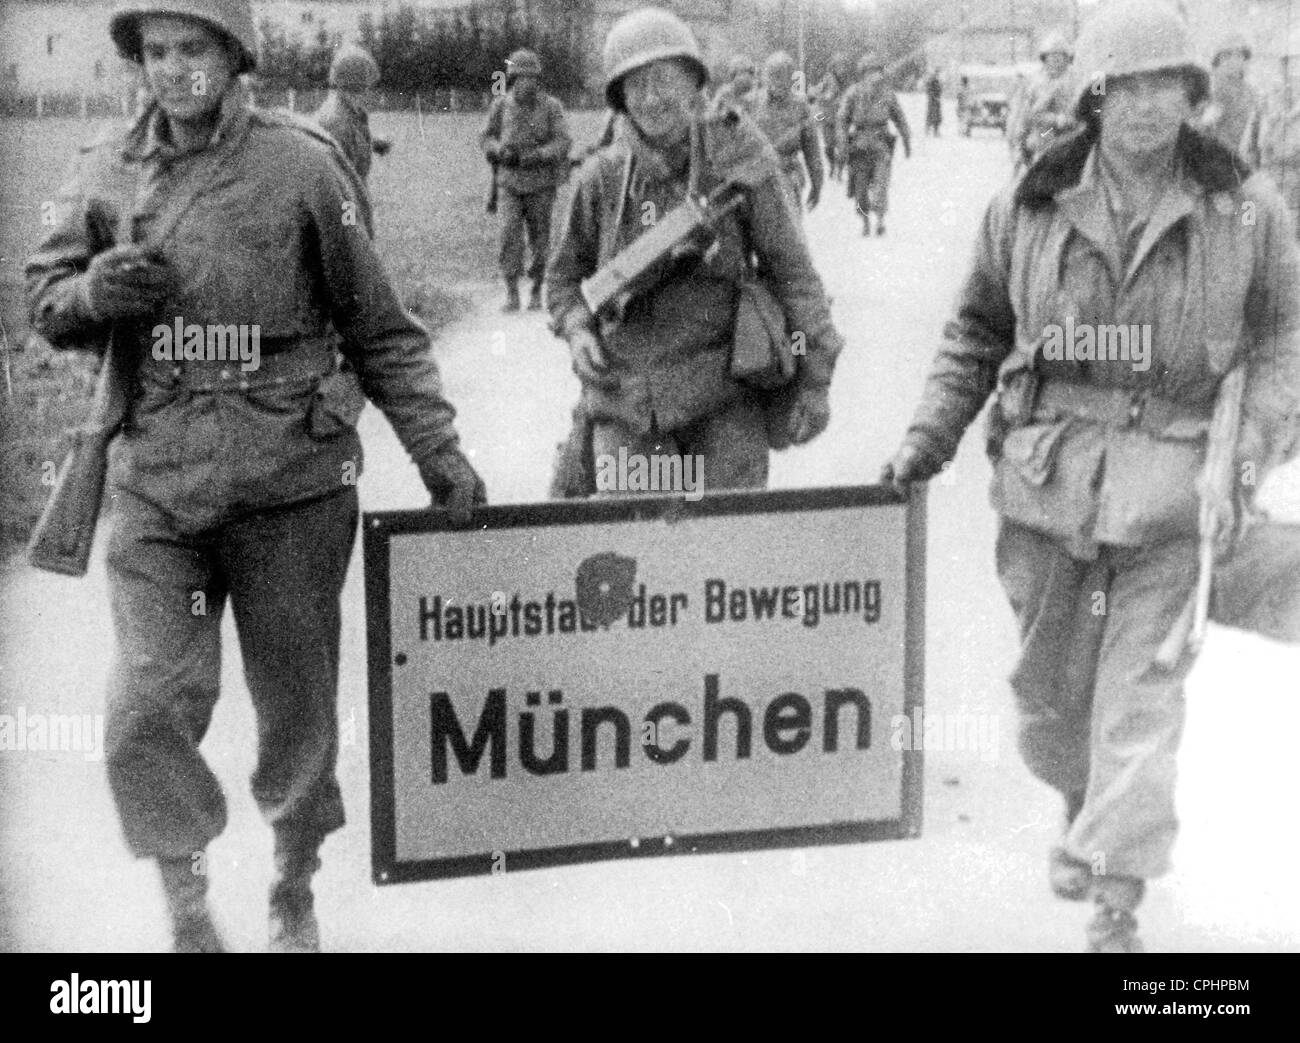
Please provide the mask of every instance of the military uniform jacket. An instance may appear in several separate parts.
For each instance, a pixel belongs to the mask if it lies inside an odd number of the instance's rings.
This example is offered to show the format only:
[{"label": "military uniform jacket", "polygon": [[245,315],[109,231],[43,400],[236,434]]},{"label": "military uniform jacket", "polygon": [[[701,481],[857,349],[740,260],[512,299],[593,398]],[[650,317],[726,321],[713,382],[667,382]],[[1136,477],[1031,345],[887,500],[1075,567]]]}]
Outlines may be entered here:
[{"label": "military uniform jacket", "polygon": [[[57,196],[57,223],[26,267],[33,327],[57,346],[102,349],[111,329],[89,312],[80,276],[96,253],[130,240],[134,215],[146,243],[162,250],[177,278],[175,289],[153,317],[118,325],[112,335],[138,353],[138,384],[124,430],[111,447],[110,478],[195,527],[337,491],[362,462],[355,422],[365,395],[382,409],[422,472],[457,438],[426,332],[403,308],[372,248],[366,192],[332,140],[304,119],[248,108],[244,89],[236,87],[224,98],[219,126],[207,147],[182,154],[163,137],[163,112],[152,103],[131,127],[83,149],[69,181]],[[156,325],[258,326],[263,367],[248,371],[213,361],[158,361],[154,356]],[[356,374],[332,377],[338,348]]]},{"label": "military uniform jacket", "polygon": [[781,101],[773,101],[766,91],[761,91],[755,105],[754,118],[773,146],[787,175],[796,186],[803,183],[802,168],[805,163],[813,184],[820,185],[824,179],[814,111],[808,102],[791,94]]},{"label": "military uniform jacket", "polygon": [[524,163],[516,167],[498,166],[497,179],[501,188],[521,194],[554,189],[567,178],[571,139],[563,106],[554,97],[539,91],[532,105],[522,105],[512,91],[492,103],[481,140],[485,151],[494,144],[500,147],[512,146],[524,156]]},{"label": "military uniform jacket", "polygon": [[[996,509],[1013,520],[1059,537],[1076,557],[1091,558],[1100,543],[1134,545],[1197,534],[1197,482],[1204,459],[1205,429],[1223,375],[1238,362],[1249,367],[1238,459],[1253,464],[1259,482],[1277,454],[1300,395],[1300,271],[1290,219],[1268,179],[1244,175],[1230,153],[1208,138],[1184,128],[1179,144],[1181,171],[1127,250],[1117,240],[1091,135],[1081,132],[1048,150],[1017,184],[998,194],[987,211],[954,319],[949,323],[906,440],[936,461],[950,459],[963,432],[996,386],[1030,368],[1045,387],[1064,383],[1102,391],[1128,405],[1133,424],[1082,420],[1075,411],[1035,409],[1031,418],[1010,422],[994,407],[988,447],[996,465],[991,498]],[[1152,345],[1147,369],[1119,360],[1087,360],[1087,349],[1049,361],[1043,343],[1068,322],[1075,326],[1106,324],[1148,326]],[[1145,411],[1165,420],[1148,424]]]},{"label": "military uniform jacket", "polygon": [[841,103],[838,116],[839,140],[848,143],[849,151],[869,151],[882,148],[891,148],[893,143],[888,127],[890,123],[894,125],[906,148],[910,149],[910,134],[906,118],[894,92],[884,80],[872,84],[858,82],[847,91]]},{"label": "military uniform jacket", "polygon": [[345,92],[338,90],[332,90],[314,117],[319,125],[336,140],[363,180],[367,178],[373,162],[373,144],[368,115],[364,107]]},{"label": "military uniform jacket", "polygon": [[[621,385],[615,390],[584,388],[583,402],[591,417],[620,420],[639,431],[675,429],[714,412],[739,398],[745,391],[729,374],[738,282],[750,271],[746,252],[752,251],[785,312],[789,328],[805,333],[808,354],[800,359],[798,381],[810,386],[828,386],[841,341],[832,323],[822,283],[811,262],[801,225],[787,194],[775,154],[757,126],[744,114],[731,110],[702,117],[696,131],[702,158],[698,191],[708,193],[727,181],[742,187],[746,205],[721,221],[716,247],[703,258],[696,257],[631,302],[622,316],[602,319],[598,331]],[[549,303],[555,331],[566,336],[579,328],[598,329],[580,292],[580,284],[647,228],[647,221],[682,202],[688,189],[688,162],[673,166],[642,142],[629,122],[614,144],[593,154],[576,173],[576,185],[565,210],[549,266]]]},{"label": "military uniform jacket", "polygon": [[[1069,132],[1074,125],[1073,114],[1077,98],[1075,81],[1068,73],[1054,79],[1041,72],[1036,79],[1030,81],[1022,109],[1019,114],[1016,139],[1031,156],[1039,153],[1057,138]],[[1066,123],[1064,129],[1057,124]]]}]

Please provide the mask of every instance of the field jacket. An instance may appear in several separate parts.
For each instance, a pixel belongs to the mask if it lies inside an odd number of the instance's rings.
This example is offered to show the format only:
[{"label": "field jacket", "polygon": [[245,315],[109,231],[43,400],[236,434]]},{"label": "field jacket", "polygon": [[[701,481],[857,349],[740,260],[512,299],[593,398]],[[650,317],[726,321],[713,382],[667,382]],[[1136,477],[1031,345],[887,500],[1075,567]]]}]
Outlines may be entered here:
[{"label": "field jacket", "polygon": [[553,96],[540,92],[532,105],[522,105],[512,92],[492,102],[481,141],[484,150],[511,146],[525,156],[525,166],[498,166],[497,179],[501,188],[520,194],[554,189],[566,179],[572,142],[563,106]]},{"label": "field jacket", "polygon": [[743,206],[720,221],[714,246],[702,256],[690,256],[617,316],[593,317],[581,293],[581,283],[649,227],[654,219],[686,199],[689,170],[668,168],[630,125],[613,144],[596,152],[581,167],[563,215],[549,267],[549,304],[555,332],[565,337],[581,327],[598,332],[620,383],[616,390],[585,386],[582,398],[590,417],[620,420],[635,430],[675,429],[723,408],[745,392],[729,372],[739,280],[747,277],[754,261],[786,314],[788,329],[803,333],[807,353],[799,358],[798,381],[802,386],[828,386],[842,341],[832,322],[822,282],[813,267],[800,221],[783,184],[778,159],[760,129],[743,113],[730,109],[701,116],[695,130],[700,152],[699,192],[705,195],[730,182],[743,192]]},{"label": "field jacket", "polygon": [[774,101],[766,91],[761,91],[755,106],[754,119],[767,136],[777,153],[788,181],[795,190],[797,201],[801,196],[801,189],[805,182],[804,171],[805,164],[811,184],[820,189],[824,179],[821,151],[812,106],[806,101],[792,94],[780,102]]},{"label": "field jacket", "polygon": [[908,123],[894,91],[883,80],[872,84],[861,81],[850,87],[842,99],[837,118],[839,142],[845,143],[850,152],[871,152],[892,149],[894,139],[888,127],[892,123],[903,141],[905,149],[910,150],[910,133]]},{"label": "field jacket", "polygon": [[314,117],[315,121],[337,141],[363,181],[367,178],[372,166],[374,145],[369,125],[369,118],[364,105],[341,90],[332,90]]},{"label": "field jacket", "polygon": [[[1000,401],[991,414],[989,450],[995,462],[991,501],[1003,515],[1060,538],[1080,559],[1092,557],[1100,544],[1135,545],[1197,533],[1197,479],[1204,459],[1205,429],[1222,377],[1238,362],[1249,368],[1238,457],[1258,482],[1283,448],[1300,396],[1300,269],[1291,221],[1270,181],[1246,171],[1229,151],[1184,127],[1178,145],[1180,172],[1153,211],[1126,267],[1114,233],[1091,136],[1081,132],[1049,149],[1018,183],[999,193],[986,212],[970,269],[906,440],[936,461],[951,459],[962,433],[995,388],[1052,387],[1058,392],[1013,413]],[[1115,359],[1046,358],[1047,338],[1070,327],[1117,330],[1149,329],[1151,348],[1146,368]],[[1092,421],[1060,403],[1081,397],[1100,403],[1126,402],[1123,421]]]},{"label": "field jacket", "polygon": [[[109,479],[195,526],[216,524],[237,515],[324,495],[357,478],[362,456],[355,423],[366,396],[381,408],[424,475],[434,473],[437,452],[455,444],[454,411],[444,398],[427,331],[404,309],[372,247],[366,191],[332,139],[305,119],[248,108],[245,92],[237,86],[224,98],[219,125],[207,147],[182,154],[165,137],[162,111],[152,103],[131,126],[82,149],[69,180],[57,196],[55,224],[25,268],[33,327],[56,346],[103,351],[111,328],[88,311],[83,274],[95,254],[134,238],[160,249],[177,278],[172,292],[152,316],[118,324],[111,334],[137,356],[136,379],[127,424],[111,447]],[[211,329],[257,328],[263,365],[254,369],[213,361],[158,360],[156,329],[178,323]],[[335,373],[339,351],[355,375]]]}]

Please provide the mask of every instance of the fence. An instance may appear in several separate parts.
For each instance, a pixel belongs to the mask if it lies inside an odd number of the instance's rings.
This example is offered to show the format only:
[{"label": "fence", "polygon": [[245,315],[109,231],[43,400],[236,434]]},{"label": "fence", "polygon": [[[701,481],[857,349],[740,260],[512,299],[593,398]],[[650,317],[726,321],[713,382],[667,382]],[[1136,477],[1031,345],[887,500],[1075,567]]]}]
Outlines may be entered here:
[{"label": "fence", "polygon": [[[84,119],[97,119],[129,116],[135,107],[135,92],[44,92],[0,92],[0,117],[18,118],[77,117]],[[370,111],[451,112],[485,112],[491,101],[491,93],[444,88],[414,94],[377,91],[367,100]],[[251,92],[257,105],[264,108],[282,108],[301,113],[312,113],[319,107],[327,92],[322,88],[298,90],[288,88],[254,87]],[[567,108],[579,110],[600,108],[604,99],[595,90],[556,92]]]}]

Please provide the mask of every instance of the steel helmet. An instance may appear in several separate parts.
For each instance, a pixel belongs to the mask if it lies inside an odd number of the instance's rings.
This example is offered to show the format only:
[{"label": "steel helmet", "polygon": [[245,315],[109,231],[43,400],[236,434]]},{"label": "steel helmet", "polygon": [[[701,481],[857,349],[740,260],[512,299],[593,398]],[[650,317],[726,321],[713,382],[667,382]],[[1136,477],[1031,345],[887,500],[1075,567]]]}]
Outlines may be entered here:
[{"label": "steel helmet", "polygon": [[764,64],[764,71],[765,79],[769,83],[777,79],[790,83],[795,69],[795,61],[786,51],[777,51],[769,55]]},{"label": "steel helmet", "polygon": [[1227,53],[1240,52],[1247,61],[1252,57],[1252,49],[1248,40],[1240,31],[1231,31],[1221,38],[1217,43],[1212,53],[1212,65],[1217,65],[1220,57]]},{"label": "steel helmet", "polygon": [[507,84],[511,83],[517,76],[528,75],[541,78],[543,67],[539,56],[533,51],[526,49],[518,49],[506,58],[506,72]]},{"label": "steel helmet", "polygon": [[329,85],[359,92],[375,86],[380,81],[380,71],[377,63],[369,51],[357,45],[348,45],[341,48],[334,56],[329,72]]},{"label": "steel helmet", "polygon": [[1048,33],[1043,37],[1038,50],[1038,56],[1040,60],[1045,59],[1047,55],[1054,53],[1061,53],[1071,60],[1074,56],[1074,50],[1064,32],[1057,30]]},{"label": "steel helmet", "polygon": [[732,79],[743,73],[747,73],[752,76],[757,75],[757,66],[753,59],[743,53],[732,56],[728,61],[727,68],[728,77]]},{"label": "steel helmet", "polygon": [[655,61],[674,58],[683,60],[695,71],[700,88],[708,81],[708,71],[702,59],[698,45],[689,27],[678,16],[659,8],[643,8],[623,16],[613,24],[605,40],[603,57],[606,77],[605,94],[607,104],[617,111],[623,111],[622,80],[627,74]]},{"label": "steel helmet", "polygon": [[1196,105],[1209,95],[1210,76],[1194,45],[1189,27],[1177,11],[1162,0],[1116,0],[1100,7],[1084,28],[1078,40],[1075,65],[1079,88],[1076,110],[1080,119],[1087,119],[1095,111],[1108,79],[1151,72],[1174,70],[1186,72],[1192,86],[1191,101]]},{"label": "steel helmet", "polygon": [[157,15],[169,15],[191,18],[218,32],[233,43],[240,57],[237,73],[244,73],[255,69],[257,58],[257,34],[250,0],[136,0],[127,3],[119,0],[110,19],[109,33],[118,51],[124,58],[137,63],[142,62],[140,24],[142,17]]},{"label": "steel helmet", "polygon": [[885,63],[876,52],[868,52],[859,59],[856,67],[859,75],[862,76],[873,70],[883,70],[885,67]]}]

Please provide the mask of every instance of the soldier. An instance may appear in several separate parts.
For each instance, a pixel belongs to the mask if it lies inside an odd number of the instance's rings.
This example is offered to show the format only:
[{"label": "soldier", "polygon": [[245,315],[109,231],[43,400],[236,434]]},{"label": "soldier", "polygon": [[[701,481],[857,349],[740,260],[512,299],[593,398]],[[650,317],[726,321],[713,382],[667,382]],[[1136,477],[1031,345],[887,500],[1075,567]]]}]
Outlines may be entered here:
[{"label": "soldier", "polygon": [[[133,385],[127,423],[111,447],[109,479],[114,507],[107,562],[116,643],[107,707],[105,765],[131,853],[159,862],[176,951],[219,951],[222,945],[208,909],[205,850],[227,823],[223,790],[199,751],[219,694],[221,617],[231,603],[259,731],[252,794],[274,833],[275,878],[270,893],[271,947],[283,951],[316,951],[319,941],[310,882],[324,837],[345,823],[336,764],[340,596],[357,526],[361,449],[354,423],[367,396],[385,411],[437,503],[463,508],[483,500],[483,484],[461,452],[426,331],[404,310],[371,245],[365,189],[334,141],[305,119],[250,108],[241,75],[255,68],[257,39],[249,0],[136,0],[115,9],[109,31],[121,55],[141,66],[151,102],[131,126],[85,149],[57,203],[57,223],[26,267],[33,328],[60,348],[113,345],[132,354]],[[186,329],[183,345],[164,336],[174,327]]]},{"label": "soldier", "polygon": [[1251,56],[1251,48],[1243,35],[1235,31],[1225,37],[1214,50],[1212,61],[1212,96],[1201,117],[1197,127],[1213,136],[1226,147],[1240,152],[1251,165],[1257,166],[1259,161],[1258,151],[1247,143],[1246,132],[1259,106],[1259,96],[1246,80],[1246,65]]},{"label": "soldier", "polygon": [[1017,116],[1010,133],[1019,166],[1026,166],[1057,137],[1067,134],[1077,127],[1074,111],[1074,85],[1069,73],[1073,57],[1073,51],[1064,33],[1058,31],[1047,34],[1040,47],[1039,56],[1042,66],[1039,77],[1028,82],[1017,108]]},{"label": "soldier", "polygon": [[[693,34],[679,18],[663,9],[644,8],[618,19],[604,45],[607,103],[623,115],[623,133],[580,167],[552,259],[548,295],[553,330],[567,340],[582,389],[567,473],[557,474],[556,494],[585,495],[596,490],[578,462],[620,453],[703,457],[709,488],[763,488],[767,482],[769,447],[805,443],[821,432],[829,421],[828,386],[841,343],[773,151],[754,123],[734,110],[707,109],[702,90],[708,75]],[[707,194],[727,184],[741,188],[744,205],[718,221],[713,247],[679,257],[654,285],[629,300],[618,315],[593,315],[581,294],[580,283],[650,228],[644,215],[668,213],[691,193]],[[807,338],[794,383],[775,398],[750,389],[730,375],[739,283],[763,272],[790,328]]]},{"label": "soldier", "polygon": [[720,109],[730,108],[742,110],[752,115],[758,73],[756,64],[753,59],[746,55],[734,55],[728,62],[727,69],[728,81],[718,89],[712,100],[714,107]]},{"label": "soldier", "polygon": [[889,129],[891,121],[903,143],[904,154],[909,158],[911,150],[908,124],[894,91],[884,76],[884,62],[869,53],[859,63],[860,80],[845,95],[838,114],[838,140],[846,144],[850,174],[850,187],[863,221],[863,236],[871,235],[871,213],[876,215],[876,235],[884,235],[893,155],[896,139]]},{"label": "soldier", "polygon": [[796,71],[793,59],[786,52],[778,51],[769,56],[765,64],[765,87],[758,93],[754,108],[754,118],[775,149],[797,208],[801,206],[804,184],[810,183],[807,204],[809,210],[814,209],[819,201],[824,177],[815,119],[811,105],[794,91]]},{"label": "soldier", "polygon": [[[1099,8],[1080,38],[1075,111],[1083,127],[1044,152],[1019,182],[1003,189],[987,210],[970,273],[902,446],[881,477],[899,486],[933,477],[954,454],[962,433],[997,388],[986,442],[994,465],[992,502],[999,515],[998,572],[1020,625],[1021,649],[1010,681],[1020,715],[1020,750],[1032,772],[1062,794],[1067,830],[1048,861],[1051,887],[1062,898],[1096,902],[1088,937],[1090,951],[1141,951],[1134,915],[1147,879],[1166,873],[1177,829],[1174,799],[1176,756],[1184,721],[1183,686],[1195,652],[1187,649],[1171,670],[1157,663],[1157,654],[1196,586],[1198,554],[1198,481],[1206,451],[1206,430],[1222,379],[1231,366],[1246,365],[1247,381],[1236,461],[1260,479],[1285,448],[1286,417],[1296,409],[1300,375],[1300,268],[1290,220],[1272,184],[1247,172],[1230,151],[1187,126],[1210,86],[1183,19],[1159,0],[1130,0]],[[1088,350],[1086,335],[1132,323],[1130,333],[1149,337],[1145,351]]]},{"label": "soldier", "polygon": [[1300,222],[1300,53],[1294,53],[1283,58],[1281,80],[1257,108],[1244,136],[1245,153],[1256,156],[1260,170],[1269,176],[1279,188],[1294,221]]},{"label": "soldier", "polygon": [[337,141],[363,181],[367,179],[372,163],[372,153],[384,156],[391,150],[391,142],[372,136],[364,100],[366,95],[380,80],[380,69],[371,54],[362,47],[353,45],[340,48],[332,61],[329,73],[330,91],[314,118],[318,124]]},{"label": "soldier", "polygon": [[813,89],[812,98],[817,108],[817,119],[822,129],[826,158],[830,178],[840,180],[845,166],[842,143],[837,142],[836,123],[839,105],[845,92],[853,83],[853,61],[845,54],[836,54],[832,59],[826,75]]},{"label": "soldier", "polygon": [[525,231],[531,258],[527,273],[532,283],[528,309],[539,310],[543,307],[542,292],[550,243],[550,226],[557,188],[567,178],[571,140],[563,107],[557,99],[539,89],[542,65],[536,53],[520,49],[507,58],[506,94],[493,102],[481,140],[484,153],[495,168],[499,188],[502,223],[500,263],[507,287],[506,313],[520,310],[518,281],[524,273]]},{"label": "soldier", "polygon": [[942,81],[936,68],[925,81],[925,85],[927,101],[926,120],[926,133],[939,137],[942,120]]}]

